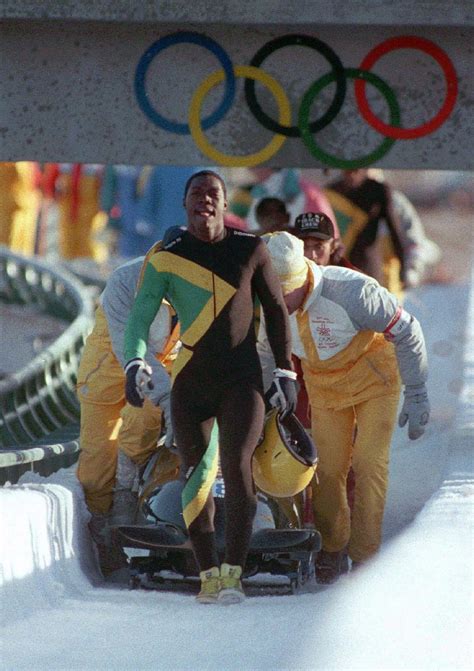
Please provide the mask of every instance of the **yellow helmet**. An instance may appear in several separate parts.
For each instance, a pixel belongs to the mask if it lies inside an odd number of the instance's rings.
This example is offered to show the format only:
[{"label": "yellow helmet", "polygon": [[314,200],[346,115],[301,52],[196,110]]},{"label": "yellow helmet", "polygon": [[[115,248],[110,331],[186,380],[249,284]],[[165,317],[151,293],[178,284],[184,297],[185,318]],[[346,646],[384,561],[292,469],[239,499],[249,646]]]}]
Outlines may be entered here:
[{"label": "yellow helmet", "polygon": [[278,410],[273,410],[267,415],[263,436],[253,455],[253,475],[256,486],[265,493],[273,497],[280,498],[291,497],[304,490],[314,476],[317,466],[317,452],[314,444],[302,425],[293,413],[282,419]]}]

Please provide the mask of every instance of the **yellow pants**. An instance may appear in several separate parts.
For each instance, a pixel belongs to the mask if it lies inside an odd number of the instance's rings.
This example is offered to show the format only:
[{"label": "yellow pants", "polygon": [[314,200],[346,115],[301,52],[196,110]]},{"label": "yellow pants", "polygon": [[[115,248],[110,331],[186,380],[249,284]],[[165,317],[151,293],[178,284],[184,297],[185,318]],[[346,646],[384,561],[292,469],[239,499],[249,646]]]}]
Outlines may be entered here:
[{"label": "yellow pants", "polygon": [[[123,404],[111,405],[99,405],[81,402],[81,425],[80,444],[81,448],[78,465],[77,476],[83,487],[87,504],[91,512],[107,513],[111,507],[116,474],[117,452],[120,448],[138,465],[144,464],[156,449],[161,427],[161,410],[147,400],[142,409]],[[175,469],[174,456],[166,450],[166,455],[173,461],[173,474]]]},{"label": "yellow pants", "polygon": [[[77,392],[80,403],[80,453],[77,472],[77,476],[83,487],[87,504],[91,512],[107,513],[111,508],[116,472],[117,452],[120,448],[139,465],[143,464],[155,450],[161,427],[161,410],[146,399],[143,408],[134,408],[125,402],[125,378],[123,370],[112,350],[106,320],[100,307],[96,312],[96,324],[86,342],[78,373]],[[170,479],[176,468],[176,458],[167,449],[162,462],[165,473],[170,472]],[[169,462],[166,468],[163,460]]]},{"label": "yellow pants", "polygon": [[[322,409],[312,406],[312,434],[318,449],[319,457],[318,473],[319,485],[315,484],[313,494],[313,504],[316,527],[322,535],[323,548],[330,552],[338,551],[348,546],[349,556],[355,561],[364,561],[376,553],[381,543],[381,534],[388,478],[389,451],[398,407],[399,393],[398,388],[388,395],[367,400],[350,407],[337,410]],[[346,480],[351,464],[355,475],[355,501],[351,519],[346,490]],[[357,423],[357,434],[353,445],[355,423]]]}]

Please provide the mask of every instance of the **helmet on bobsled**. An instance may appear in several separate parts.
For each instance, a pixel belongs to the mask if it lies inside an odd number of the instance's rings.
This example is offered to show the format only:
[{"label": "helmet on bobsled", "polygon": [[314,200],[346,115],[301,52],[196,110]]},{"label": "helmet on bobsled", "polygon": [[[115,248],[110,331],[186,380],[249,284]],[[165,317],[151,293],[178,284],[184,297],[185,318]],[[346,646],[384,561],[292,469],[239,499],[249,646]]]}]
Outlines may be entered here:
[{"label": "helmet on bobsled", "polygon": [[177,479],[166,483],[154,490],[143,504],[143,509],[148,521],[169,523],[183,530],[187,530],[183,515],[181,495],[185,485],[185,481]]},{"label": "helmet on bobsled", "polygon": [[[184,479],[170,481],[155,489],[142,505],[143,512],[149,522],[171,524],[186,532],[186,526],[182,510],[182,494],[185,484]],[[265,497],[258,495],[256,512],[253,522],[253,532],[263,529],[275,529],[275,520]],[[224,484],[222,478],[217,478],[212,490],[217,504],[219,500],[223,505],[224,493]],[[217,505],[215,522],[219,527],[221,520],[223,525],[223,514],[220,514],[222,505]]]},{"label": "helmet on bobsled", "polygon": [[254,453],[252,465],[255,484],[261,491],[275,498],[284,498],[293,496],[304,490],[314,476],[317,466],[317,451],[313,442],[295,415],[291,413],[282,419],[279,410],[273,410],[267,416],[265,423],[263,436]]}]

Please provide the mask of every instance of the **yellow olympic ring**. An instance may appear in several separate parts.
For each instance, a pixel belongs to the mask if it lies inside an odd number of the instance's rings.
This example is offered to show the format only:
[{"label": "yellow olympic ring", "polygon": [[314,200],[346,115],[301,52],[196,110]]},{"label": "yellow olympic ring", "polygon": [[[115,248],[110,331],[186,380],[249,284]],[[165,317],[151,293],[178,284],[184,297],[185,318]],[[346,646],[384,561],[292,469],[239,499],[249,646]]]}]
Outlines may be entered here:
[{"label": "yellow olympic ring", "polygon": [[[190,104],[188,121],[191,133],[195,143],[202,153],[211,159],[214,163],[229,167],[253,167],[271,158],[281,147],[286,140],[286,136],[278,134],[260,151],[246,156],[231,156],[218,151],[208,142],[202,130],[200,119],[201,115],[201,109],[204,98],[209,91],[224,79],[226,73],[221,69],[211,74],[199,85],[194,94]],[[243,77],[259,81],[267,87],[273,95],[279,108],[279,124],[286,126],[291,123],[291,112],[290,103],[286,94],[282,87],[274,78],[258,68],[253,66],[235,66],[233,70],[236,77]]]}]

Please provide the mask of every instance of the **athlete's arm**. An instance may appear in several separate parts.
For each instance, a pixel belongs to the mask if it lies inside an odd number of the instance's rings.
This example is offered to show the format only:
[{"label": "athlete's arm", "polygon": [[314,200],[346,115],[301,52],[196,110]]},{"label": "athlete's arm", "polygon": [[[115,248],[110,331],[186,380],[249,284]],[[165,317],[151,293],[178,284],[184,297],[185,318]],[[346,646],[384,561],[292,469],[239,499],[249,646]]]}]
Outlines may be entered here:
[{"label": "athlete's arm", "polygon": [[279,279],[272,266],[269,254],[264,243],[260,240],[256,252],[258,256],[257,265],[253,279],[253,284],[264,314],[267,338],[275,360],[276,367],[285,370],[292,370],[291,355],[291,337],[288,313],[284,302]]},{"label": "athlete's arm", "polygon": [[141,285],[138,291],[129,316],[125,330],[124,349],[124,357],[127,362],[135,358],[144,359],[147,349],[147,344],[151,325],[160,307],[166,291],[168,282],[168,273],[159,272],[159,263],[156,259],[157,255],[147,264]]},{"label": "athlete's arm", "polygon": [[[430,414],[430,406],[426,384],[428,371],[426,347],[422,330],[418,321],[400,306],[396,304],[396,298],[376,283],[373,282],[367,286],[363,296],[365,303],[365,308],[369,317],[366,321],[377,323],[379,327],[374,329],[384,334],[385,338],[394,344],[400,374],[404,387],[404,402],[399,417],[399,426],[403,428],[408,422],[408,435],[410,439],[414,440],[422,436],[428,423]],[[388,322],[386,326],[382,329],[383,322]]]},{"label": "athlete's arm", "polygon": [[396,297],[381,286],[374,280],[368,278],[362,282],[358,300],[355,295],[352,300],[347,300],[346,309],[351,319],[359,330],[371,330],[385,334],[385,338],[394,344],[401,378],[404,385],[420,385],[425,383],[427,378],[427,355],[424,337],[419,321],[399,305]]}]

